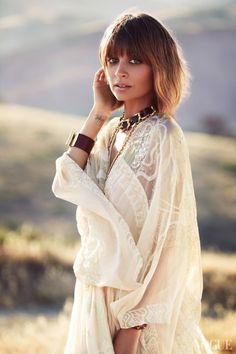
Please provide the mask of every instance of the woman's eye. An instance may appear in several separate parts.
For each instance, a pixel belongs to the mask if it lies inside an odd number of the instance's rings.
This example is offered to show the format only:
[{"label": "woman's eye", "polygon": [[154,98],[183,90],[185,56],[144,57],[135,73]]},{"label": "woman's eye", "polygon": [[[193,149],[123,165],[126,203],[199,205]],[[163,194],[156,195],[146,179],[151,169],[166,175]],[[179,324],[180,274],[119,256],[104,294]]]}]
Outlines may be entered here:
[{"label": "woman's eye", "polygon": [[107,59],[108,63],[112,64],[118,61],[116,60],[118,59],[113,58],[109,58]]},{"label": "woman's eye", "polygon": [[139,64],[142,62],[140,60],[136,59],[132,59],[129,61],[133,64]]}]

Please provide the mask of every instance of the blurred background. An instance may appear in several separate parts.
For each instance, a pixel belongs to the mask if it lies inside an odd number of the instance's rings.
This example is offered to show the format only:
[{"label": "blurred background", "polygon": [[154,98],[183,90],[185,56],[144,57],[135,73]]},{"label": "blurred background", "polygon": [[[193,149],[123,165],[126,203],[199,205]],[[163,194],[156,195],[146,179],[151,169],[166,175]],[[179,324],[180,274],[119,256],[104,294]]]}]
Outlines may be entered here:
[{"label": "blurred background", "polygon": [[94,73],[99,67],[98,48],[104,29],[120,13],[130,7],[134,7],[159,19],[173,32],[182,48],[192,74],[191,96],[178,107],[176,118],[185,133],[189,148],[197,204],[204,276],[201,328],[216,353],[236,353],[236,286],[236,139],[236,79],[235,74],[236,52],[236,1],[210,0],[158,0],[134,1],[130,0],[115,2],[105,0],[95,1],[74,0],[66,1],[0,0],[0,256],[0,353],[56,353],[62,353],[67,333],[75,279],[72,268],[75,255],[79,248],[80,242],[75,220],[76,207],[54,197],[51,187],[55,172],[55,161],[65,150],[64,143],[70,131],[81,126],[93,103],[92,81]]}]

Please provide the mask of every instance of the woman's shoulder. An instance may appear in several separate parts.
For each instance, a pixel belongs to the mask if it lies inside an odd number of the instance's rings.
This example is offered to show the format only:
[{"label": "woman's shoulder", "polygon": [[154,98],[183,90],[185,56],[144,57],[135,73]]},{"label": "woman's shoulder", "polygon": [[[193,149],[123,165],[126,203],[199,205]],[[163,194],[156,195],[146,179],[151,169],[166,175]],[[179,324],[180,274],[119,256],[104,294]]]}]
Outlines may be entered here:
[{"label": "woman's shoulder", "polygon": [[164,137],[183,137],[184,134],[182,128],[178,122],[177,122],[176,118],[172,116],[155,114],[155,115],[151,117],[151,119],[152,123],[155,128],[155,132],[159,134]]},{"label": "woman's shoulder", "polygon": [[[158,135],[162,139],[169,137],[179,137],[183,138],[183,131],[181,127],[174,117],[172,116],[157,114],[155,114],[142,122],[136,131],[133,135],[134,138],[140,138],[144,135],[150,135]],[[106,136],[110,136],[119,123],[120,117],[116,116],[109,119],[106,123],[102,130],[104,130],[103,132]]]},{"label": "woman's shoulder", "polygon": [[106,124],[108,127],[113,127],[111,126],[117,125],[120,119],[120,116],[116,116],[112,117],[108,120]]}]

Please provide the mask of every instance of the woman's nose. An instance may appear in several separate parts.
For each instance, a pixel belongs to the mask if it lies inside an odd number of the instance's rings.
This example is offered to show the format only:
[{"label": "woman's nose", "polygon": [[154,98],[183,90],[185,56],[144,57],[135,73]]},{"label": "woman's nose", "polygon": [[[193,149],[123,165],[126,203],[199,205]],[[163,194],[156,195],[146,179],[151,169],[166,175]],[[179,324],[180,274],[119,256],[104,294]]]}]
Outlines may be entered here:
[{"label": "woman's nose", "polygon": [[127,71],[124,66],[124,65],[119,63],[117,67],[116,72],[115,71],[116,76],[121,77],[126,77],[128,75]]}]

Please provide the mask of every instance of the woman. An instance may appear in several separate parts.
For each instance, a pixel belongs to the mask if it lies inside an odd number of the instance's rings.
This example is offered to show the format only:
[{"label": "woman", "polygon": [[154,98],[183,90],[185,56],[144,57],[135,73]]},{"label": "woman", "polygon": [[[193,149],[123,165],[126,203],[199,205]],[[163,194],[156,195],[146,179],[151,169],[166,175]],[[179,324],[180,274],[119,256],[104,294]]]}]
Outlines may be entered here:
[{"label": "woman", "polygon": [[[202,279],[201,253],[196,212],[196,206],[188,150],[184,135],[174,116],[176,108],[188,90],[189,73],[179,46],[164,26],[148,14],[125,13],[119,16],[106,30],[100,45],[100,58],[102,67],[96,72],[93,85],[94,95],[94,105],[80,132],[68,140],[69,149],[56,160],[56,174],[51,188],[56,196],[77,205],[77,224],[81,239],[81,247],[74,264],[76,282],[70,327],[65,354],[129,354],[152,353],[170,354],[213,353],[199,327],[201,312]],[[123,116],[108,120],[112,112],[123,105],[124,111]]]}]

